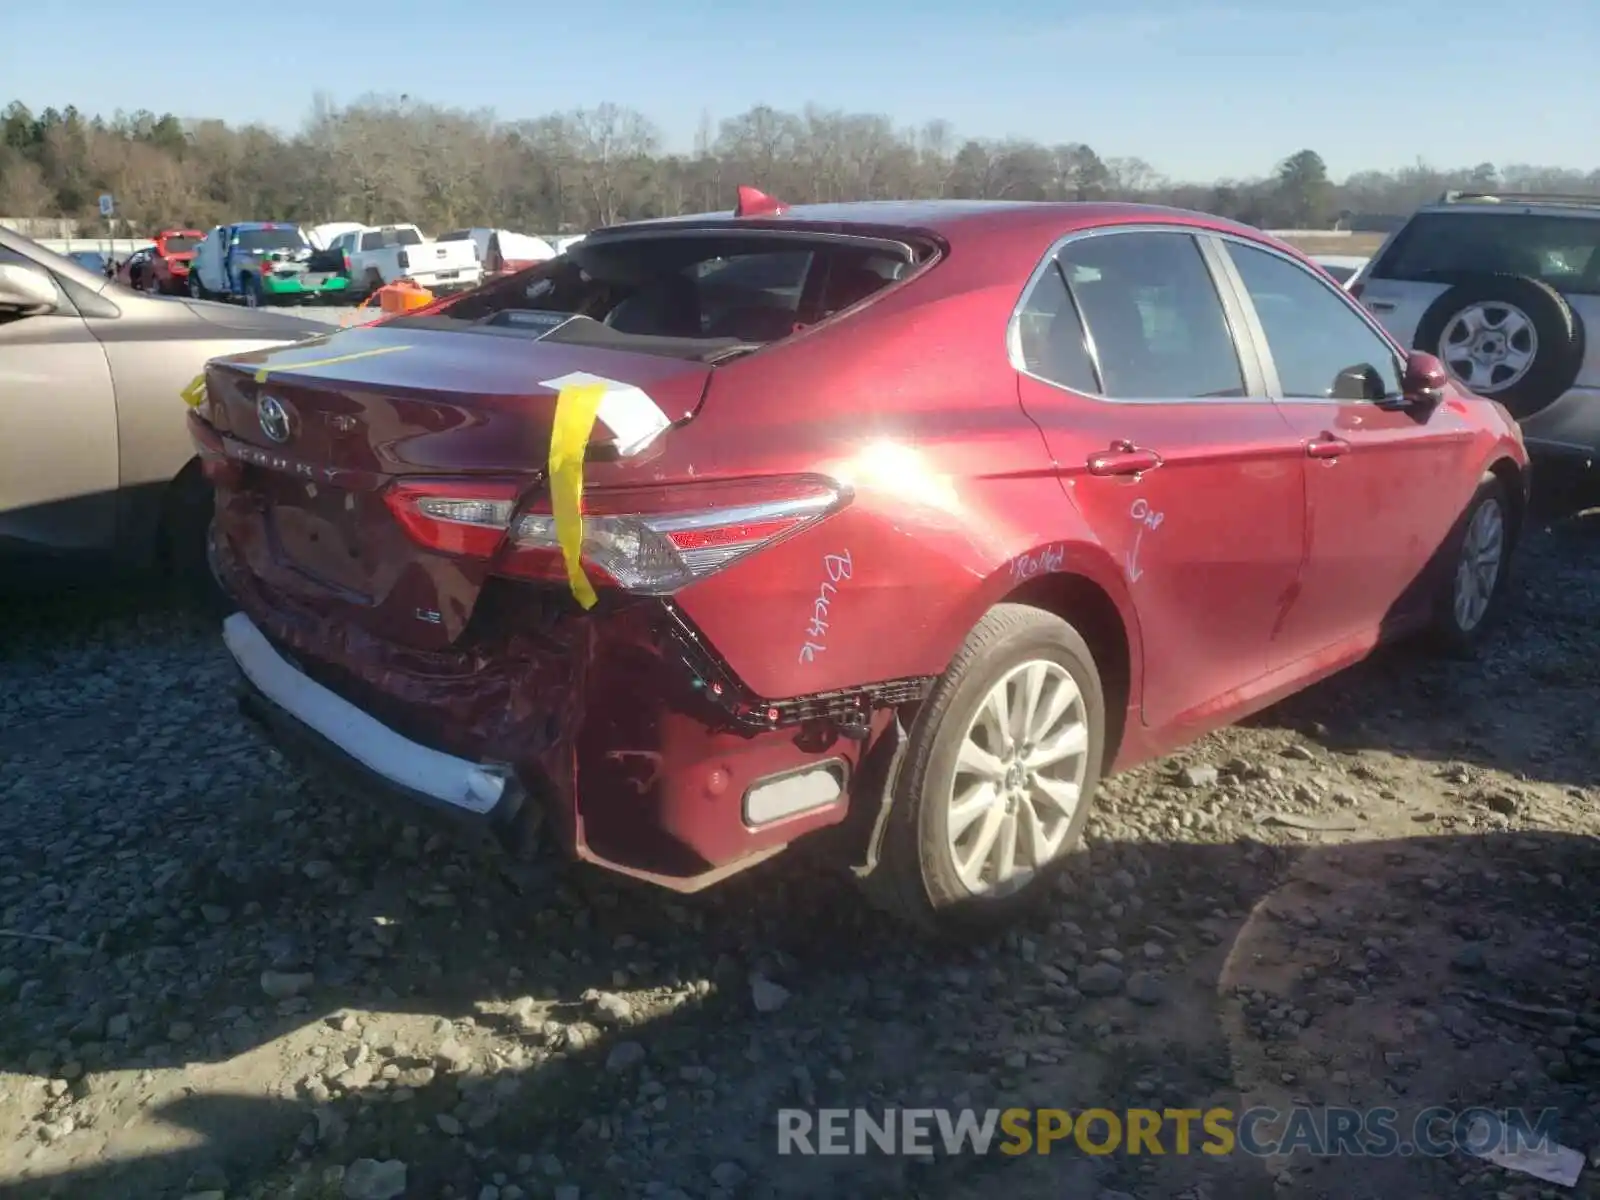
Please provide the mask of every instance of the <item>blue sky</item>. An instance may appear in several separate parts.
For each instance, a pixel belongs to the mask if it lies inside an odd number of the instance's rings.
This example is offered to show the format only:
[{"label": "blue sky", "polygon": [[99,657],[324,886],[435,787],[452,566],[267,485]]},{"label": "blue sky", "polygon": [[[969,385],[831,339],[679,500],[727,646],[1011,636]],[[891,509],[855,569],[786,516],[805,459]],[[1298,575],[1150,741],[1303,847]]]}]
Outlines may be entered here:
[{"label": "blue sky", "polygon": [[1301,147],[1319,150],[1336,176],[1368,167],[1522,162],[1600,167],[1600,76],[1592,59],[1600,43],[1600,0],[1527,0],[1511,9],[1493,0],[1190,0],[989,0],[916,0],[897,5],[848,0],[600,0],[546,5],[523,0],[380,0],[348,6],[304,0],[206,8],[164,0],[0,0],[0,99],[105,112],[144,108],[296,128],[320,89],[342,104],[374,90],[520,118],[609,100],[644,111],[678,147],[688,148],[703,114],[719,120],[758,103],[883,112],[907,126],[943,116],[963,135],[1087,142],[1104,156],[1141,156],[1167,175],[1189,179],[1258,175]]}]

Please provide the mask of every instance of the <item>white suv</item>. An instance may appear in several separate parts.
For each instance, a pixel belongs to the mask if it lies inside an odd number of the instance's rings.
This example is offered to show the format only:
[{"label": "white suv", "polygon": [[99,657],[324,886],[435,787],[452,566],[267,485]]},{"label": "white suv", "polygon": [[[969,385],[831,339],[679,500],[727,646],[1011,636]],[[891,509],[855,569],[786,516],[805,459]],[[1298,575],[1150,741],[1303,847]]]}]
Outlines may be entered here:
[{"label": "white suv", "polygon": [[1451,192],[1417,212],[1388,239],[1350,290],[1404,345],[1436,355],[1460,385],[1503,404],[1521,424],[1529,449],[1539,454],[1590,457],[1600,450],[1600,196]]}]

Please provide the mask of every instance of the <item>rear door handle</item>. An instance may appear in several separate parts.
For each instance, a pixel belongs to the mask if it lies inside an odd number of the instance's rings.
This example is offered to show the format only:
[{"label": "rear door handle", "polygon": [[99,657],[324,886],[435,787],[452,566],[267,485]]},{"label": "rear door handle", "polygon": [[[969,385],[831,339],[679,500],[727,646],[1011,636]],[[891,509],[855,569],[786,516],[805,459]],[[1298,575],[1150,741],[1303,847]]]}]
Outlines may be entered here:
[{"label": "rear door handle", "polygon": [[1127,441],[1117,441],[1107,450],[1090,455],[1087,461],[1089,474],[1097,476],[1120,476],[1137,475],[1160,467],[1164,460],[1155,451],[1138,447]]},{"label": "rear door handle", "polygon": [[1329,434],[1324,434],[1306,444],[1306,452],[1308,457],[1325,460],[1336,459],[1351,449],[1350,443]]}]

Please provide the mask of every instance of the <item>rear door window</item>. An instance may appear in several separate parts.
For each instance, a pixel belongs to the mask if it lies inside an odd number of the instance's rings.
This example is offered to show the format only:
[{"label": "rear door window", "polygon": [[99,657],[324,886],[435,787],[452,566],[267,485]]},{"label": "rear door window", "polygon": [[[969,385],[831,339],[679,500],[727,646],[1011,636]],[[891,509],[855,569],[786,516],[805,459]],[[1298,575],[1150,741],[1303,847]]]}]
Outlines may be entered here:
[{"label": "rear door window", "polygon": [[1017,320],[1013,353],[1023,370],[1038,378],[1078,392],[1092,394],[1100,392],[1101,386],[1086,345],[1083,323],[1068,288],[1060,259],[1053,257],[1029,292]]},{"label": "rear door window", "polygon": [[1086,237],[1065,247],[1059,260],[1087,332],[1105,396],[1118,399],[1239,398],[1247,394],[1237,350],[1214,282],[1194,237],[1182,232],[1136,232]]},{"label": "rear door window", "polygon": [[1600,217],[1543,215],[1494,212],[1425,212],[1417,214],[1396,238],[1372,272],[1375,277],[1411,281],[1434,281],[1457,273],[1501,273],[1535,278],[1565,293],[1600,294]]}]

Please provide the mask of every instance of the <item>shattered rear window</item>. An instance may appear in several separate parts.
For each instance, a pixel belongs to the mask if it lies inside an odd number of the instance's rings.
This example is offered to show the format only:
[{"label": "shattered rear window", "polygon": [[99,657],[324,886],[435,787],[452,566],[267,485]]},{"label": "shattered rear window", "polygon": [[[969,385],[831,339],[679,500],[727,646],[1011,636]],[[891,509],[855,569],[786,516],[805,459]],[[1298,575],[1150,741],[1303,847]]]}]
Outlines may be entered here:
[{"label": "shattered rear window", "polygon": [[780,236],[710,231],[703,234],[594,238],[570,248],[567,254],[483,287],[430,312],[396,320],[442,328],[508,333],[559,342],[582,342],[653,353],[706,358],[769,344],[863,301],[916,269],[918,253],[914,246],[863,238]]}]

